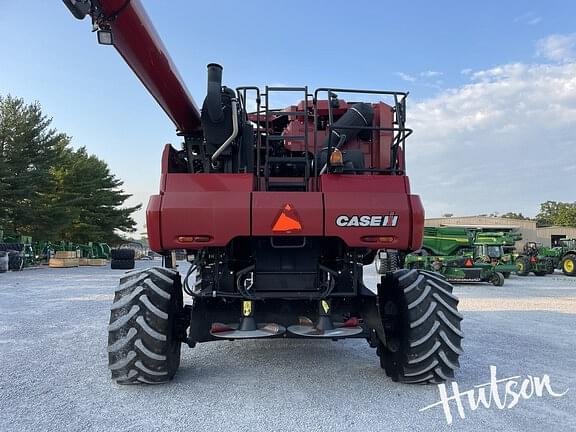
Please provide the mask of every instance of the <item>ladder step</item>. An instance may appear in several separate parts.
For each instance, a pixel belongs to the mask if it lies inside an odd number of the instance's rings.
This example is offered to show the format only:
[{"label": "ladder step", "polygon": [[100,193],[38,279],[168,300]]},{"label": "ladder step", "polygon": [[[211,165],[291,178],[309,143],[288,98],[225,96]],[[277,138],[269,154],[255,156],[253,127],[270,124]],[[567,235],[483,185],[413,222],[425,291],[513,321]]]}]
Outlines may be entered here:
[{"label": "ladder step", "polygon": [[[271,114],[278,115],[286,115],[303,116],[307,114],[308,113],[304,111],[280,111],[276,112],[271,112]],[[308,114],[308,115],[312,116],[312,114]]]},{"label": "ladder step", "polygon": [[270,182],[267,190],[271,191],[272,190],[280,190],[278,189],[284,190],[291,189],[299,191],[305,191],[306,189],[306,185],[302,183],[274,183]]},{"label": "ladder step", "polygon": [[269,163],[272,162],[283,162],[300,163],[304,163],[308,162],[308,158],[304,157],[268,157],[267,160]]},{"label": "ladder step", "polygon": [[288,136],[284,135],[271,135],[273,136],[268,135],[266,138],[267,140],[272,141],[293,140],[305,140],[307,136],[301,135],[292,135]]}]

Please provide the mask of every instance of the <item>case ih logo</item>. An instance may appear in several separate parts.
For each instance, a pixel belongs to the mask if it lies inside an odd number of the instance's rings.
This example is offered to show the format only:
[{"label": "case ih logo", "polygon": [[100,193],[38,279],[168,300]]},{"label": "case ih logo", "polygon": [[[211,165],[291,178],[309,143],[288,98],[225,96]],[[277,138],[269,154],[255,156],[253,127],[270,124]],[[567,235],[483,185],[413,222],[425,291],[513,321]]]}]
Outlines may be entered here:
[{"label": "case ih logo", "polygon": [[336,225],[342,227],[396,227],[398,222],[399,216],[393,213],[386,215],[352,215],[354,216],[341,215],[336,218]]}]

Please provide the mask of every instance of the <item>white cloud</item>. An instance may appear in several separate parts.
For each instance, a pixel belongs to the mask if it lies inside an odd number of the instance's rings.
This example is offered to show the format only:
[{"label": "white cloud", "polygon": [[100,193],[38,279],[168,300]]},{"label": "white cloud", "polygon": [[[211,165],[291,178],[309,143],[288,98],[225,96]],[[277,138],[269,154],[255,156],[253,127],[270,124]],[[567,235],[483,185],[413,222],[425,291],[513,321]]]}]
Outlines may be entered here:
[{"label": "white cloud", "polygon": [[443,75],[443,73],[441,72],[430,70],[426,70],[428,71],[421,72],[420,75],[422,77],[428,78],[437,77]]},{"label": "white cloud", "polygon": [[417,79],[413,76],[409,74],[402,72],[397,72],[396,75],[400,77],[402,80],[410,82],[415,82],[416,80]]},{"label": "white cloud", "polygon": [[537,55],[548,59],[554,61],[560,62],[574,60],[576,57],[576,33],[570,34],[554,34],[539,40],[537,43]]},{"label": "white cloud", "polygon": [[547,200],[573,201],[574,191],[562,185],[576,185],[576,173],[572,168],[576,159],[576,63],[552,64],[510,64],[472,73],[468,84],[447,91],[436,97],[411,104],[408,114],[409,126],[416,131],[407,144],[408,170],[415,192],[421,193],[430,216],[448,212],[459,214],[471,214],[516,211],[534,215],[540,203]]},{"label": "white cloud", "polygon": [[535,25],[541,22],[543,18],[539,16],[533,12],[528,12],[514,18],[514,22],[523,23],[529,25]]}]

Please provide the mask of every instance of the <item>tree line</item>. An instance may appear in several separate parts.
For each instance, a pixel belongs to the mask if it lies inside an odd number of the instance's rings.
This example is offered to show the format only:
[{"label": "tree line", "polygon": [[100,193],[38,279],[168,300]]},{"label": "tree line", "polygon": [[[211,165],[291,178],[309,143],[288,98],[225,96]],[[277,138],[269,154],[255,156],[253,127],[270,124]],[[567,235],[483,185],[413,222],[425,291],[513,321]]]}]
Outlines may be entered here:
[{"label": "tree line", "polygon": [[[547,201],[540,204],[540,212],[533,218],[525,216],[520,212],[509,212],[501,214],[496,212],[489,214],[481,214],[477,216],[497,217],[520,220],[524,220],[535,221],[538,227],[556,226],[576,227],[576,202],[571,203],[552,201]],[[453,217],[453,213],[447,213],[442,215],[442,217]]]},{"label": "tree line", "polygon": [[576,202],[572,203],[567,202],[547,201],[540,204],[540,212],[533,218],[526,217],[521,213],[510,212],[500,215],[500,217],[516,219],[531,220],[535,221],[538,226],[557,226],[576,227]]},{"label": "tree line", "polygon": [[121,232],[135,232],[136,224],[131,215],[142,206],[124,207],[125,202],[131,195],[122,191],[123,182],[111,173],[106,163],[87,152],[86,148],[73,149],[70,144],[71,138],[51,127],[52,120],[43,114],[40,103],[26,104],[23,99],[0,95],[0,228],[6,232],[29,235],[38,240],[62,240],[84,243],[91,241],[103,241],[113,243],[119,240]]}]

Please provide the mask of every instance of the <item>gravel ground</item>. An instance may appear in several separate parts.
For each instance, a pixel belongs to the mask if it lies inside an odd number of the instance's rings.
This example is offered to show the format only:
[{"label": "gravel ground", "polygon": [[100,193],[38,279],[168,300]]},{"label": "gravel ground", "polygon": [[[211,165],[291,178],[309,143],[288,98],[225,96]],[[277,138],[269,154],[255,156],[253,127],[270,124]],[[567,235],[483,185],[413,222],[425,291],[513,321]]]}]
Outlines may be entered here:
[{"label": "gravel ground", "polygon": [[[106,268],[82,268],[73,269],[41,269],[0,275],[0,431],[121,431],[185,430],[226,431],[323,431],[446,430],[447,420],[441,407],[418,411],[440,400],[438,386],[410,386],[391,382],[379,367],[375,352],[362,340],[339,341],[267,340],[202,344],[193,349],[184,348],[180,370],[171,384],[151,387],[126,387],[113,385],[109,379],[106,350],[108,310],[119,273]],[[489,285],[460,285],[456,289],[464,316],[465,350],[456,380],[461,391],[489,382],[491,365],[497,366],[498,378],[517,376],[519,384],[528,375],[539,378],[548,373],[554,393],[568,392],[560,398],[548,394],[520,400],[514,408],[499,410],[493,402],[490,408],[466,409],[464,420],[458,416],[455,405],[450,405],[456,430],[557,431],[576,430],[576,279],[558,274],[544,277],[511,277],[502,288]],[[370,265],[367,269],[366,284],[374,287],[378,278]],[[149,266],[150,262],[140,262],[139,267]]]}]

